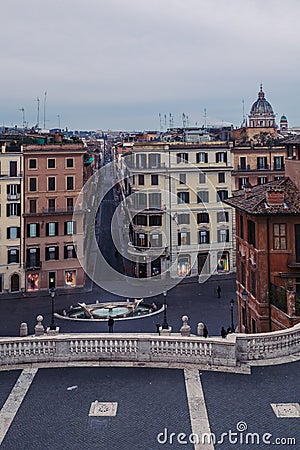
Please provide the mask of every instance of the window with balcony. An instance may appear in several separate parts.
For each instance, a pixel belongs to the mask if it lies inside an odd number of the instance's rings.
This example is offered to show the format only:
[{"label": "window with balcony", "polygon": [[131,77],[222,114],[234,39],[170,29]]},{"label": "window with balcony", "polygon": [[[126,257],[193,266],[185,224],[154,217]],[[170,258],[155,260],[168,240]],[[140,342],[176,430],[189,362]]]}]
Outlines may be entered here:
[{"label": "window with balcony", "polygon": [[10,200],[18,200],[20,199],[21,185],[19,184],[8,184],[7,187],[7,199]]},{"label": "window with balcony", "polygon": [[48,222],[46,225],[46,236],[57,236],[58,234],[58,222]]},{"label": "window with balcony", "polygon": [[240,161],[239,168],[241,170],[246,170],[247,168],[246,157],[240,157]]},{"label": "window with balcony", "polygon": [[56,206],[56,199],[48,199],[48,212],[55,212]]},{"label": "window with balcony", "polygon": [[48,191],[55,191],[56,187],[56,181],[55,177],[48,177]]},{"label": "window with balcony", "polygon": [[7,239],[15,239],[20,238],[20,227],[7,227]]},{"label": "window with balcony", "polygon": [[217,212],[217,222],[228,222],[229,220],[229,213],[225,211],[220,211],[222,212]]},{"label": "window with balcony", "polygon": [[190,192],[178,192],[177,195],[177,200],[178,204],[182,204],[184,203],[188,204],[190,200],[189,193]]},{"label": "window with balcony", "polygon": [[209,230],[199,230],[199,244],[208,244],[210,240],[210,234]]},{"label": "window with balcony", "polygon": [[196,162],[197,164],[202,163],[208,163],[208,153],[206,152],[200,152],[196,153]]},{"label": "window with balcony", "polygon": [[32,213],[36,213],[37,211],[37,200],[35,199],[30,199],[29,202],[29,212]]},{"label": "window with balcony", "polygon": [[28,224],[27,225],[27,237],[39,237],[40,235],[40,224],[38,223],[30,223]]},{"label": "window with balcony", "polygon": [[36,192],[37,190],[37,179],[36,177],[34,177],[29,178],[29,191],[32,192]]},{"label": "window with balcony", "polygon": [[287,241],[286,224],[273,224],[273,248],[276,250],[283,250],[287,249]]},{"label": "window with balcony", "polygon": [[7,264],[15,263],[19,263],[19,249],[13,248],[14,249],[9,249],[7,253]]},{"label": "window with balcony", "polygon": [[227,199],[228,197],[228,191],[226,190],[217,190],[217,202],[223,201]]},{"label": "window with balcony", "polygon": [[59,247],[57,246],[52,246],[50,247],[46,247],[45,257],[46,261],[53,260],[58,260],[59,258]]},{"label": "window with balcony", "polygon": [[69,190],[74,190],[74,177],[72,176],[67,176],[66,179],[66,189]]},{"label": "window with balcony", "polygon": [[179,231],[178,234],[178,246],[185,245],[189,245],[190,243],[190,232],[188,231]]},{"label": "window with balcony", "polygon": [[208,203],[209,201],[209,192],[207,191],[198,191],[197,194],[197,203]]},{"label": "window with balcony", "polygon": [[201,212],[197,214],[197,222],[198,224],[203,223],[209,223],[209,214],[206,212]]},{"label": "window with balcony", "polygon": [[188,153],[177,153],[177,162],[178,164],[183,163],[188,163]]}]

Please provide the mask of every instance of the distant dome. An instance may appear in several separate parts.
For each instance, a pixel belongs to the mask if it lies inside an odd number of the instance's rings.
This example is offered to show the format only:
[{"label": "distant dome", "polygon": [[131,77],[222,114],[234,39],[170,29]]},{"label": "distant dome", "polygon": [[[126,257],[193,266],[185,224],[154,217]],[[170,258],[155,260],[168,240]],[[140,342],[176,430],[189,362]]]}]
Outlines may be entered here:
[{"label": "distant dome", "polygon": [[282,115],[280,120],[283,121],[287,121],[287,117],[284,115]]},{"label": "distant dome", "polygon": [[274,114],[273,109],[270,103],[266,100],[264,96],[265,96],[264,92],[262,90],[262,84],[260,87],[260,91],[258,94],[258,99],[257,101],[253,103],[250,113],[250,115],[265,114],[269,115],[273,115]]}]

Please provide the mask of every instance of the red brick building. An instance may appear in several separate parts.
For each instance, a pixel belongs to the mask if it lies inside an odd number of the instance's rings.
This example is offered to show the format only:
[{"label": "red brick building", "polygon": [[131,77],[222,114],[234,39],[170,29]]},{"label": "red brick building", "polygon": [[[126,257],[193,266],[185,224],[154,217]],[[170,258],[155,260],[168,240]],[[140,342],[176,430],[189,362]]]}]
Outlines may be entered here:
[{"label": "red brick building", "polygon": [[61,288],[82,286],[84,282],[84,273],[75,254],[82,249],[77,248],[73,241],[73,236],[82,233],[82,227],[80,223],[74,221],[72,217],[75,204],[79,193],[83,185],[83,157],[85,149],[82,143],[53,143],[38,145],[23,145],[24,162],[24,258],[26,271],[25,276],[26,291],[53,288]]},{"label": "red brick building", "polygon": [[286,175],[291,176],[262,185],[246,188],[225,201],[236,209],[237,288],[239,323],[239,332],[261,332],[272,331],[292,326],[300,321],[300,186],[300,155],[299,150],[295,160],[286,160]]}]

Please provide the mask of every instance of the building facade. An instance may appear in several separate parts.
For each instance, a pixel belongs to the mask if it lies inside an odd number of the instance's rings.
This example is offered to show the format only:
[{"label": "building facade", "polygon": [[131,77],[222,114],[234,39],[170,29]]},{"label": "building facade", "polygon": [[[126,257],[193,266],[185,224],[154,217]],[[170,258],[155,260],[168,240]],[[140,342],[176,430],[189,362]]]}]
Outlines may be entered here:
[{"label": "building facade", "polygon": [[172,278],[196,275],[207,277],[212,273],[227,273],[233,271],[232,209],[224,204],[223,200],[231,195],[231,159],[230,146],[225,142],[208,142],[199,144],[185,143],[158,143],[134,144],[129,158],[126,163],[126,170],[129,175],[129,188],[125,187],[127,198],[127,205],[130,217],[128,252],[132,261],[132,271],[137,278],[147,278],[155,276]]}]

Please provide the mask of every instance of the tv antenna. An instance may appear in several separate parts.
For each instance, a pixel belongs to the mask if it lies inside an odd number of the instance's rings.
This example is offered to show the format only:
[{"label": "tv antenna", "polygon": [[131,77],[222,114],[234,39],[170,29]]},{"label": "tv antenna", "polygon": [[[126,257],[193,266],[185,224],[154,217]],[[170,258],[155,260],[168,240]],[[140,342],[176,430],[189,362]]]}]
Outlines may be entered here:
[{"label": "tv antenna", "polygon": [[22,126],[25,130],[26,125],[25,116],[25,110],[22,106],[22,108],[20,108],[20,110],[22,113]]},{"label": "tv antenna", "polygon": [[45,131],[46,128],[46,106],[47,92],[45,92],[44,95],[44,116],[43,127]]},{"label": "tv antenna", "polygon": [[37,100],[37,123],[36,128],[39,128],[40,112],[40,100],[37,96],[36,102]]}]

